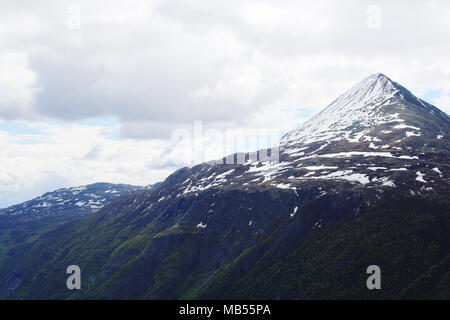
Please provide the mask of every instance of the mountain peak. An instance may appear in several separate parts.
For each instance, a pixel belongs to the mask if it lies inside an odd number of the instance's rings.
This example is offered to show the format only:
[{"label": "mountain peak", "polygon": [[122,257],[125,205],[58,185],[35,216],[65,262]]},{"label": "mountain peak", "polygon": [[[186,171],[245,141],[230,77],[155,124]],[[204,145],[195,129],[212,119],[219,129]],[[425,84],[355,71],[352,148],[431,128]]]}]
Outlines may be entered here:
[{"label": "mountain peak", "polygon": [[392,81],[389,77],[384,74],[380,72],[379,73],[375,73],[368,76],[361,81],[362,82],[366,81],[369,82],[375,82],[379,81],[384,84],[389,84],[394,86],[397,85],[394,81]]},{"label": "mountain peak", "polygon": [[393,81],[388,77],[382,73],[378,73],[370,75],[361,81],[353,87],[363,87],[368,86],[374,89],[372,93],[373,95],[378,94],[382,95],[390,92],[391,91],[398,91],[396,90],[402,91],[406,89],[401,86]]},{"label": "mountain peak", "polygon": [[378,72],[380,73],[376,73],[369,76],[366,78],[371,78],[386,79],[390,80],[387,76],[382,73]]},{"label": "mountain peak", "polygon": [[[308,143],[327,140],[342,140],[364,130],[373,129],[377,126],[405,122],[404,115],[414,113],[418,119],[432,115],[448,121],[448,116],[446,116],[438,109],[416,97],[405,88],[380,72],[367,77],[345,92],[318,114],[293,131],[283,137],[280,144]],[[409,123],[410,127],[415,125]]]},{"label": "mountain peak", "polygon": [[403,88],[395,83],[381,72],[377,74],[374,74],[364,79],[350,89],[345,92],[337,99],[330,104],[325,110],[330,109],[335,110],[349,106],[353,109],[357,109],[369,104],[375,104],[380,101],[385,100],[393,96],[397,92],[398,92]]}]

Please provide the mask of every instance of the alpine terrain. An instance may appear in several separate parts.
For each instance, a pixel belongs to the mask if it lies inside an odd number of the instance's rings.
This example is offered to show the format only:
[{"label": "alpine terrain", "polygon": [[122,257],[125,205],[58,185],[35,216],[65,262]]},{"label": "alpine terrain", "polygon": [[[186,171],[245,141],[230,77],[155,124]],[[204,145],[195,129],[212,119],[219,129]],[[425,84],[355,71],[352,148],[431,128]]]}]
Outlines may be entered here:
[{"label": "alpine terrain", "polygon": [[[346,92],[313,118],[283,137],[279,146],[279,162],[265,159],[266,150],[230,156],[224,159],[178,170],[156,187],[122,195],[92,214],[47,228],[7,247],[0,248],[0,297],[8,299],[335,299],[389,299],[450,298],[450,143],[450,117],[381,73],[368,77]],[[74,264],[81,268],[82,290],[68,290],[66,268]],[[368,290],[366,270],[372,264],[381,268],[382,290]]]},{"label": "alpine terrain", "polygon": [[59,189],[55,191],[46,193],[39,197],[5,209],[0,209],[0,217],[25,221],[53,217],[59,217],[63,219],[67,219],[73,216],[77,217],[91,213],[101,208],[109,202],[125,193],[135,191],[142,188],[136,186],[121,184],[99,183],[90,184],[90,185]]},{"label": "alpine terrain", "polygon": [[[0,209],[0,261],[3,257],[3,254],[11,248],[23,243],[32,241],[41,234],[53,229],[62,224],[75,220],[92,213],[98,210],[114,199],[127,193],[142,189],[142,187],[122,184],[98,183],[94,183],[89,185],[59,189],[55,191],[46,193],[34,199],[4,209]],[[145,188],[151,188],[150,185]],[[13,287],[18,283],[14,283]]]}]

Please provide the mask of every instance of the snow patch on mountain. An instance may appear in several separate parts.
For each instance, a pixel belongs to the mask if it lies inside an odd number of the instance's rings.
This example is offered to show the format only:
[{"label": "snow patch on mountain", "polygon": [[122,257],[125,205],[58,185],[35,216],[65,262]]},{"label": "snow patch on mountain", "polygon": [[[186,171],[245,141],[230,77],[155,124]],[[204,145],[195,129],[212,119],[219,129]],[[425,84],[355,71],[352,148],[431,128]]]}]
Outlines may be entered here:
[{"label": "snow patch on mountain", "polygon": [[417,175],[416,180],[423,183],[427,183],[427,182],[424,178],[425,174],[424,174],[419,171],[417,171],[416,174]]}]

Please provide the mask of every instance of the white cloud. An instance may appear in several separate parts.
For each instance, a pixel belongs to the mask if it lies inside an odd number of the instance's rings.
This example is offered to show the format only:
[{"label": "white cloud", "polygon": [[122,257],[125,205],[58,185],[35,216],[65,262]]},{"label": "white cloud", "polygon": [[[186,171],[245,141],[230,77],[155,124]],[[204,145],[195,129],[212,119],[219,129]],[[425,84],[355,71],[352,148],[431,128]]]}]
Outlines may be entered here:
[{"label": "white cloud", "polygon": [[126,183],[138,185],[147,185],[164,179],[174,168],[167,155],[168,142],[153,140],[117,140],[109,138],[110,133],[118,129],[113,127],[63,124],[55,125],[39,124],[32,125],[43,134],[24,134],[14,135],[0,130],[0,207],[28,199],[56,188],[78,185],[102,181],[116,183]]},{"label": "white cloud", "polygon": [[[152,121],[167,125],[191,124],[194,120],[242,122],[241,118],[250,117],[270,105],[274,108],[322,108],[344,90],[370,73],[382,72],[403,84],[420,90],[449,88],[450,43],[445,39],[450,38],[450,4],[446,1],[413,2],[409,1],[377,1],[381,15],[380,30],[372,30],[366,26],[370,1],[248,1],[175,1],[132,1],[128,2],[106,1],[76,1],[80,11],[80,31],[66,28],[69,1],[42,1],[39,7],[30,1],[26,5],[2,4],[0,28],[5,36],[0,43],[1,52],[19,54],[21,58],[15,62],[16,68],[6,69],[8,77],[15,77],[14,88],[6,88],[7,95],[0,118],[28,119],[32,116],[71,120],[102,116],[116,116],[124,127],[140,121]],[[131,130],[122,130],[151,138],[154,132]],[[13,103],[21,108],[12,108]]]},{"label": "white cloud", "polygon": [[34,95],[36,92],[36,74],[31,70],[29,68],[26,55],[24,53],[16,52],[10,52],[6,53],[0,53],[0,118],[9,119],[19,117],[27,117],[34,112],[33,109]]},{"label": "white cloud", "polygon": [[447,113],[448,114],[450,114],[450,90],[445,92],[444,92],[437,98],[433,101],[432,101],[434,104],[436,106]]}]

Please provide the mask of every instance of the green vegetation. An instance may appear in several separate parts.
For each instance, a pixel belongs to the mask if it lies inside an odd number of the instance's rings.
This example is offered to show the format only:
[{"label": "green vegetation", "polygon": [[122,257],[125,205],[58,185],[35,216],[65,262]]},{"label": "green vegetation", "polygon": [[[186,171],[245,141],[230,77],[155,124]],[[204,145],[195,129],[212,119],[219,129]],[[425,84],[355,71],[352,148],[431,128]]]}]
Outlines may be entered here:
[{"label": "green vegetation", "polygon": [[[293,251],[260,261],[246,274],[234,273],[239,264],[223,268],[206,284],[188,298],[277,299],[362,299],[385,298],[403,299],[418,298],[450,298],[450,254],[448,250],[450,246],[450,218],[449,202],[434,203],[430,201],[406,199],[405,200],[382,204],[355,218],[320,231]],[[380,265],[382,272],[382,290],[368,291],[365,285],[366,276],[365,269],[371,264]],[[252,262],[243,260],[240,264],[247,264]]]},{"label": "green vegetation", "polygon": [[[450,242],[450,202],[428,200],[421,198],[395,198],[388,196],[356,215],[344,213],[360,206],[359,196],[349,197],[347,193],[332,195],[327,199],[309,200],[302,204],[295,219],[289,217],[295,204],[292,193],[281,190],[262,190],[249,193],[243,190],[231,189],[216,198],[207,193],[191,199],[174,201],[147,214],[143,214],[124,205],[111,215],[101,213],[58,226],[34,227],[13,230],[5,225],[0,236],[0,280],[8,285],[0,293],[0,298],[49,299],[199,299],[370,299],[449,298]],[[65,270],[70,263],[80,265],[82,272],[82,291],[70,291],[65,288],[66,275]],[[382,290],[368,291],[365,285],[367,265],[378,264],[382,271]],[[212,202],[218,202],[205,229],[195,227],[208,213]],[[9,288],[7,281],[12,275],[20,280],[20,286]],[[318,220],[324,221],[321,228],[315,227]],[[183,212],[183,219],[179,218],[176,212]],[[250,227],[249,219],[255,222]]]}]

